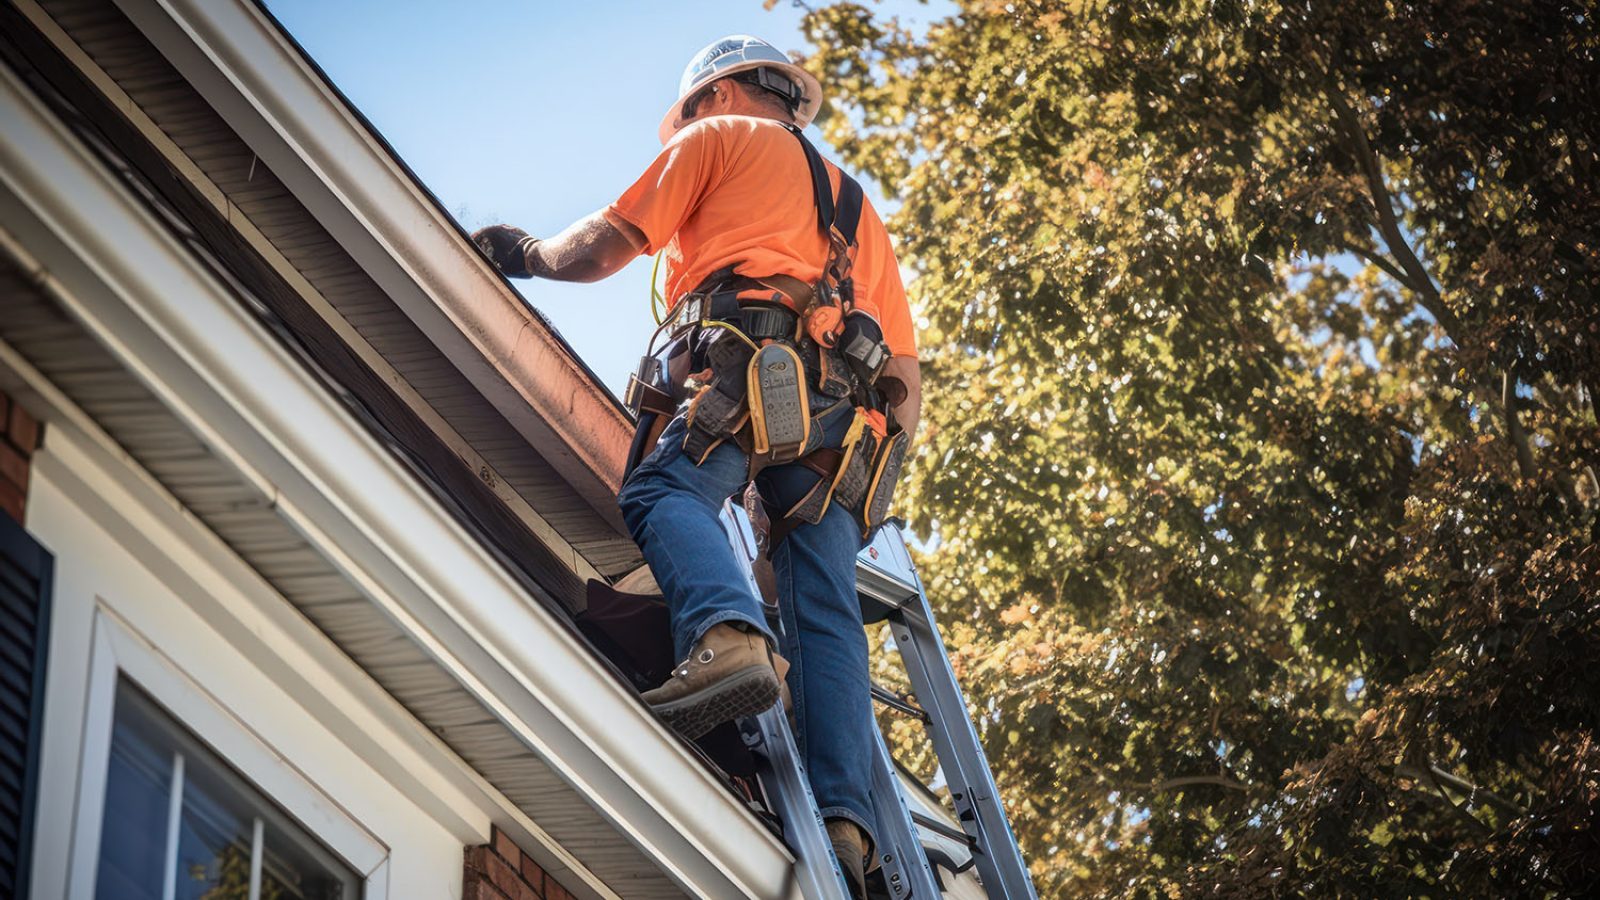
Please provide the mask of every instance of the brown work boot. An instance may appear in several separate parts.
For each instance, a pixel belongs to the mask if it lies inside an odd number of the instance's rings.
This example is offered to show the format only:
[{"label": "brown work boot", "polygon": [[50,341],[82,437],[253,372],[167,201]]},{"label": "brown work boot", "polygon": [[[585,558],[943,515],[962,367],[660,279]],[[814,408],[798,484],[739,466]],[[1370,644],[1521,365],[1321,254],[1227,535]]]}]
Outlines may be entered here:
[{"label": "brown work boot", "polygon": [[825,827],[834,853],[839,862],[854,900],[866,900],[865,873],[867,852],[865,835],[860,827],[851,820],[840,818],[826,819]]},{"label": "brown work boot", "polygon": [[780,697],[780,682],[774,666],[774,656],[764,636],[756,632],[745,632],[725,622],[711,627],[694,646],[688,658],[674,669],[672,678],[660,687],[644,693],[643,698],[666,723],[691,741],[719,724],[766,710]]}]

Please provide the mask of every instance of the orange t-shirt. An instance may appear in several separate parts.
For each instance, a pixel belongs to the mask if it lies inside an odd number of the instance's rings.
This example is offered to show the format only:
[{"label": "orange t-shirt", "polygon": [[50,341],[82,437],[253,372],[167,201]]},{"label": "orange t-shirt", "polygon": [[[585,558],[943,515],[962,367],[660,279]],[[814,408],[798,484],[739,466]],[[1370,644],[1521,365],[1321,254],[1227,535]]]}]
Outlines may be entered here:
[{"label": "orange t-shirt", "polygon": [[[773,119],[726,115],[697,121],[677,132],[637,182],[603,212],[609,219],[626,221],[645,235],[644,255],[665,250],[666,294],[671,305],[717,270],[734,264],[736,273],[752,277],[785,274],[811,284],[821,277],[829,242],[819,228],[813,186],[804,152],[795,136]],[[858,246],[853,271],[856,309],[874,315],[894,356],[916,357],[917,351],[914,329],[898,266],[885,227],[871,204],[864,199],[857,235]],[[836,197],[841,172],[828,162],[831,184]]]}]

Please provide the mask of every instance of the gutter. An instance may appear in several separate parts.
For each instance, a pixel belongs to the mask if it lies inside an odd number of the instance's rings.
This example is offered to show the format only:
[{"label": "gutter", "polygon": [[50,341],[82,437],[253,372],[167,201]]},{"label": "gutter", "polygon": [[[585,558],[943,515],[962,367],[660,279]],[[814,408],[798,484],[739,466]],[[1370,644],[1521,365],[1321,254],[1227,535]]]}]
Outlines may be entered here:
[{"label": "gutter", "polygon": [[263,9],[253,3],[198,0],[118,0],[118,6],[290,189],[320,223],[506,419],[618,534],[625,534],[615,502],[633,425],[619,403],[541,316],[521,299],[471,244],[464,232]]}]

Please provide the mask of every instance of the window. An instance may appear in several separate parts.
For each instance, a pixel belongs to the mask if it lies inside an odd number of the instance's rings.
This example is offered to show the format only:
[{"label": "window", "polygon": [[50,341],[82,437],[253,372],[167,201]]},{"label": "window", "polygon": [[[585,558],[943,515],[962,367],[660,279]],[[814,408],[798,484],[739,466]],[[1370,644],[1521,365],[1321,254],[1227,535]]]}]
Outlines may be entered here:
[{"label": "window", "polygon": [[361,895],[360,877],[128,681],[117,682],[95,892],[96,900],[355,900]]}]

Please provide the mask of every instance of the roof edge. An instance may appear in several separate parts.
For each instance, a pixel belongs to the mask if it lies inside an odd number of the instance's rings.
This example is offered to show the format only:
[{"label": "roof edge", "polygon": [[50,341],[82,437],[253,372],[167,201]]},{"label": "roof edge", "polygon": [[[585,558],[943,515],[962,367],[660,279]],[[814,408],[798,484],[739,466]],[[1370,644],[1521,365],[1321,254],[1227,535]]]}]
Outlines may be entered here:
[{"label": "roof edge", "polygon": [[121,9],[190,81],[354,259],[521,434],[576,488],[594,510],[621,532],[615,501],[633,426],[620,404],[569,346],[481,255],[462,229],[265,8],[250,0],[222,3],[199,0],[117,0]]}]

